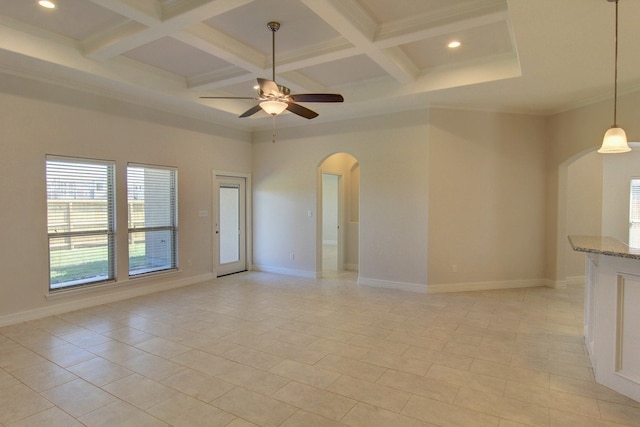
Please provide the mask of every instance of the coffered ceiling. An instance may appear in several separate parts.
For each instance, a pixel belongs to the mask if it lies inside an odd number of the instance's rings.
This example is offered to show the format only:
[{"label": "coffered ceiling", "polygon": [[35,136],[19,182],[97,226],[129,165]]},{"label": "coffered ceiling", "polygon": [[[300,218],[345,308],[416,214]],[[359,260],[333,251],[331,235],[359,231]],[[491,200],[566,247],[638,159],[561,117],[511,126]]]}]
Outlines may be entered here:
[{"label": "coffered ceiling", "polygon": [[[242,120],[237,116],[255,104],[255,100],[203,99],[199,96],[254,96],[256,77],[272,78],[272,35],[266,25],[270,20],[282,23],[276,35],[276,81],[295,93],[338,92],[346,98],[344,104],[304,104],[321,115],[313,121],[329,121],[426,107],[432,105],[547,114],[612,96],[614,5],[606,0],[56,0],[57,8],[50,10],[39,7],[36,0],[0,0],[0,72],[17,74],[119,98],[179,114],[250,130],[271,127],[271,120],[264,112]],[[620,0],[620,90],[633,90],[640,81],[640,52],[635,45],[640,38],[637,20],[640,15],[640,0]],[[286,112],[277,118],[281,126],[305,124],[308,120]],[[454,39],[463,43],[457,50],[446,47]]]}]

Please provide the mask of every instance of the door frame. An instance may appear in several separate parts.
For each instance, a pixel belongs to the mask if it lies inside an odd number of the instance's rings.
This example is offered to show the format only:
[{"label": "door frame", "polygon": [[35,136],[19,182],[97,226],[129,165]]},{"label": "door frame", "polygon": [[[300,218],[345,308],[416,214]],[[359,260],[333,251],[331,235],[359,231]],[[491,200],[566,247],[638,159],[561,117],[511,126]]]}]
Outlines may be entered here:
[{"label": "door frame", "polygon": [[237,178],[244,178],[245,182],[245,251],[246,269],[250,272],[253,268],[253,262],[252,255],[253,251],[252,242],[252,187],[251,174],[217,170],[212,170],[212,186],[211,190],[212,198],[212,214],[211,218],[212,234],[212,259],[213,263],[212,268],[214,277],[218,277],[219,253],[219,242],[216,233],[216,227],[219,222],[219,206],[218,183],[218,177]]}]

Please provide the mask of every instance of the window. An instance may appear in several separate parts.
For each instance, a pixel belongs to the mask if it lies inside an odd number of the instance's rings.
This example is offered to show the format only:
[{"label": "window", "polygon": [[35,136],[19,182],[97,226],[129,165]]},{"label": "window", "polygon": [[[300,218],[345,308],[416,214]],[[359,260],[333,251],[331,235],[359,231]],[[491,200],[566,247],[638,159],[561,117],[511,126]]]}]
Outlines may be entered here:
[{"label": "window", "polygon": [[114,162],[46,156],[47,217],[49,253],[49,290],[55,290],[113,280],[115,267],[114,182]]},{"label": "window", "polygon": [[151,166],[129,164],[127,170],[128,226],[129,250],[129,275],[134,276],[154,272],[177,269],[177,173],[175,169]]},{"label": "window", "polygon": [[640,178],[631,178],[630,193],[630,202],[629,225],[629,246],[635,248],[640,248]]}]

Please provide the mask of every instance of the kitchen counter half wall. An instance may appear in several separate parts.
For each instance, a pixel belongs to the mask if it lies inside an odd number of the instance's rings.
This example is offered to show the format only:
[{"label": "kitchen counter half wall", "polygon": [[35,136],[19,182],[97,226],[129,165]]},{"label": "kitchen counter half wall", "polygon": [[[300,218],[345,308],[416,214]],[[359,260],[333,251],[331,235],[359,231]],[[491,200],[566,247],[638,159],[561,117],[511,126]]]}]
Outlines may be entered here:
[{"label": "kitchen counter half wall", "polygon": [[616,239],[608,236],[593,236],[573,235],[568,237],[570,243],[574,251],[590,253],[611,256],[634,259],[640,260],[640,248],[632,248]]}]

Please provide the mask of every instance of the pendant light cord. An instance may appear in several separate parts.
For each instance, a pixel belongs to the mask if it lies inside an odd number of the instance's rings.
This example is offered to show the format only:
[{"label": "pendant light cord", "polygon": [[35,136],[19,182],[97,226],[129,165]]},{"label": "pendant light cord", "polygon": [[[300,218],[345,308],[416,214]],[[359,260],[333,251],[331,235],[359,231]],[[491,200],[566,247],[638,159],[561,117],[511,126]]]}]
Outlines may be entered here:
[{"label": "pendant light cord", "polygon": [[617,122],[617,95],[618,89],[617,91],[618,81],[618,22],[619,18],[618,13],[618,0],[615,0],[615,56],[614,79],[614,118],[613,123],[614,121],[613,127],[618,127]]}]

